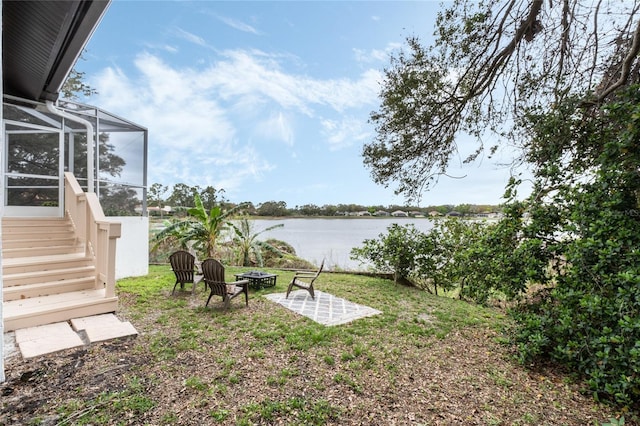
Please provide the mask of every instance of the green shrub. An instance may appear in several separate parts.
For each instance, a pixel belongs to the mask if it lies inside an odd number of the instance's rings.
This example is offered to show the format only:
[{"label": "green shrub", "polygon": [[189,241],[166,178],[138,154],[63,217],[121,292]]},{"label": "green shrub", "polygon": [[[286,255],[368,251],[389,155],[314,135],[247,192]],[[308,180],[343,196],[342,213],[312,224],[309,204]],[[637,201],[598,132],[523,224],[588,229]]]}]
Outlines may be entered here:
[{"label": "green shrub", "polygon": [[547,274],[542,291],[513,311],[519,325],[513,334],[523,362],[543,356],[559,361],[586,378],[596,398],[612,400],[620,404],[632,405],[640,400],[640,212],[639,208],[640,168],[640,92],[636,86],[615,102],[601,108],[599,114],[586,116],[576,112],[575,104],[560,106],[557,113],[531,117],[536,137],[530,160],[536,164],[536,186],[526,205],[532,216],[527,223],[522,225],[523,247],[535,239],[545,241],[538,247],[544,254],[538,258],[551,260],[543,272],[542,264],[527,266],[538,270],[538,277]]}]

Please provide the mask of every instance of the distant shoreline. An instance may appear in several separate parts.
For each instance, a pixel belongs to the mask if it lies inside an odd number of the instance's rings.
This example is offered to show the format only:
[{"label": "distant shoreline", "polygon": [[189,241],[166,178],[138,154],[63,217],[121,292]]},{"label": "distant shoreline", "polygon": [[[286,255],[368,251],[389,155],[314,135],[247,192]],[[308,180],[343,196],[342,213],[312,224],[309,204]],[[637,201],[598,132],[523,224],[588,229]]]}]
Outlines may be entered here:
[{"label": "distant shoreline", "polygon": [[[430,220],[448,219],[448,216],[438,216],[434,217],[420,216],[407,216],[409,217],[397,216],[316,216],[294,215],[289,216],[248,216],[250,220],[254,219],[259,220],[273,220],[296,219],[339,219],[337,220],[352,219],[357,220],[362,219],[369,220],[392,219],[423,220],[421,219]],[[467,216],[451,216],[459,219],[468,220],[476,220],[480,219],[489,220],[497,220],[498,218],[487,217],[472,215]]]},{"label": "distant shoreline", "polygon": [[272,219],[276,220],[289,219],[388,219],[392,218],[399,219],[434,219],[431,217],[420,217],[410,216],[406,217],[386,216],[322,216],[291,215],[289,216],[249,216],[249,219],[269,220]]}]

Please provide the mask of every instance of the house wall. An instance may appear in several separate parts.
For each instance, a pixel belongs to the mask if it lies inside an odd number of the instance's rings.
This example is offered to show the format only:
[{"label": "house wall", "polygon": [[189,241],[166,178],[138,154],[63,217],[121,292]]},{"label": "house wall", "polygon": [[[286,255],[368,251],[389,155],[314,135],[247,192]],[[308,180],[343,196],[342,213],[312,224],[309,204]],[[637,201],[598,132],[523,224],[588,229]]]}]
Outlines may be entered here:
[{"label": "house wall", "polygon": [[148,274],[149,254],[149,222],[148,217],[132,217],[129,216],[125,217],[108,217],[121,223],[121,237],[117,240],[116,247],[116,279],[135,276],[140,276]]},{"label": "house wall", "polygon": [[[0,344],[0,383],[5,382],[4,363],[4,337],[3,302],[3,281],[1,270],[2,272],[2,226],[0,220],[0,334],[3,338]],[[0,129],[0,165],[4,163],[3,159],[5,142],[4,139],[4,128]],[[2,19],[0,19],[0,59],[2,56]],[[0,201],[4,199],[4,185],[0,185]],[[4,214],[4,202],[0,202],[0,219]],[[1,123],[3,123],[3,108],[0,107],[0,127],[3,127]],[[3,89],[0,85],[0,99],[3,99]],[[0,0],[0,18],[2,15],[2,1]],[[0,77],[2,77],[2,66],[0,66]]]}]

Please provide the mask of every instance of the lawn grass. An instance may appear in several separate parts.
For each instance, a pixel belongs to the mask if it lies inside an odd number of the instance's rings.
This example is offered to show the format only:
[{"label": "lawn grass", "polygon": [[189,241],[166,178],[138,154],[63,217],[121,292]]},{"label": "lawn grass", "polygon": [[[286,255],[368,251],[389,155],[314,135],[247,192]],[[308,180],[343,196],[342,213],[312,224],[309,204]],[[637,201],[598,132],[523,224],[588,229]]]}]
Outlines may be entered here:
[{"label": "lawn grass", "polygon": [[[598,424],[618,414],[612,408],[595,403],[578,382],[552,368],[526,369],[513,361],[500,330],[509,320],[502,312],[404,287],[384,279],[339,273],[323,273],[317,282],[316,289],[379,310],[382,314],[331,327],[320,325],[262,297],[266,294],[285,291],[293,271],[266,270],[278,274],[276,287],[250,292],[249,307],[245,307],[243,297],[232,300],[230,309],[224,310],[220,298],[213,298],[209,308],[203,307],[208,295],[201,283],[194,296],[188,288],[171,296],[174,278],[168,266],[150,266],[148,276],[118,280],[117,289],[120,300],[119,317],[132,322],[140,336],[91,346],[85,353],[60,358],[40,386],[59,386],[57,398],[32,408],[33,425],[55,418],[56,424],[251,425],[277,424],[294,425],[413,425],[420,424],[573,425]],[[247,268],[226,268],[228,281]]]}]

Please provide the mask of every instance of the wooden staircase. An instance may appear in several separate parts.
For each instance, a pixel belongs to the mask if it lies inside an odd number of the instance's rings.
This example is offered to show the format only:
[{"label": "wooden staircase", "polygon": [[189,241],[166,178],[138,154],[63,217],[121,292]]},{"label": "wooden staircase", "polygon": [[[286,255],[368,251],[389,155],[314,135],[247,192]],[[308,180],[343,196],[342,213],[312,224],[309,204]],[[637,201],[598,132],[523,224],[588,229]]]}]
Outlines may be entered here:
[{"label": "wooden staircase", "polygon": [[5,331],[69,320],[69,319],[116,311],[117,296],[106,297],[106,290],[98,278],[94,256],[88,255],[84,245],[76,237],[72,223],[69,219],[47,218],[2,218],[2,239],[3,309]]}]

